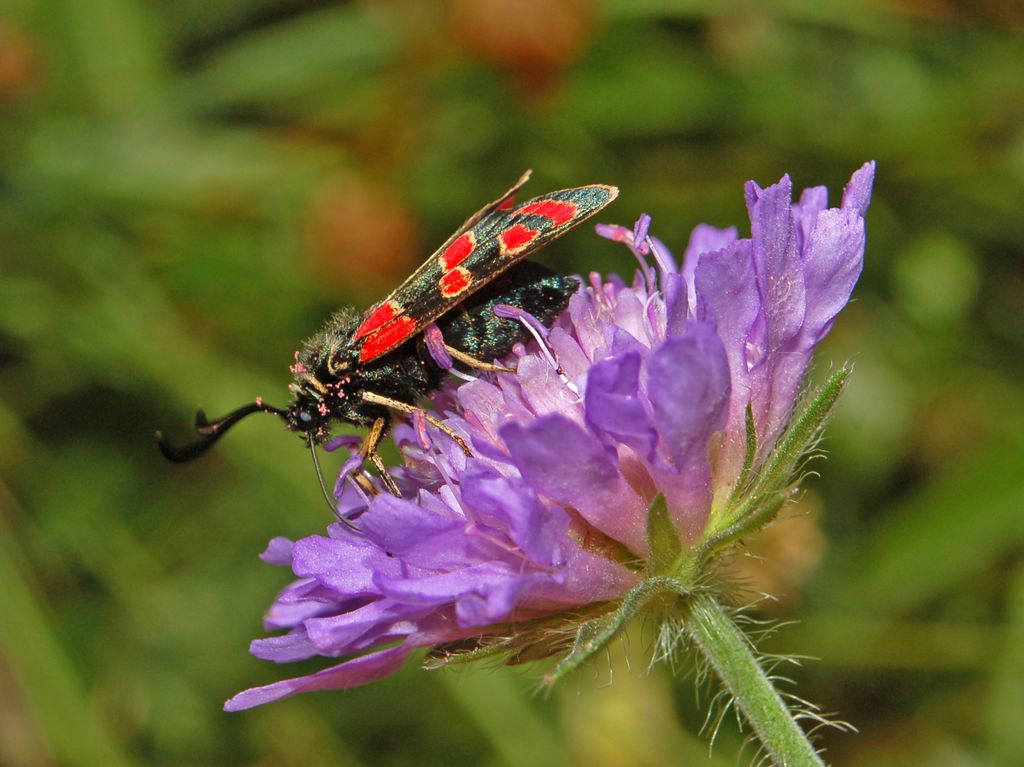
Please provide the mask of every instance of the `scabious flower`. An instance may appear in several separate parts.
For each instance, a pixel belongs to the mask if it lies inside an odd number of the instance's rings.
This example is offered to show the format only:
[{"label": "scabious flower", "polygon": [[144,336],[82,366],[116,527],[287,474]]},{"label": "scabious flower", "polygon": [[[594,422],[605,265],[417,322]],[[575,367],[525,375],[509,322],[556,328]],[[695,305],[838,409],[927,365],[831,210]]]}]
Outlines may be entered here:
[{"label": "scabious flower", "polygon": [[262,558],[291,567],[298,579],[280,593],[265,619],[266,630],[287,632],[252,643],[255,656],[283,663],[319,655],[343,659],[339,664],[313,674],[244,691],[227,702],[227,710],[243,709],[304,691],[354,687],[383,677],[397,670],[416,648],[429,648],[433,661],[500,654],[511,662],[562,654],[562,668],[591,653],[622,624],[623,606],[657,578],[668,578],[678,589],[696,585],[711,553],[769,519],[785,497],[793,467],[815,436],[843,380],[795,414],[813,350],[846,304],[863,265],[865,216],[875,168],[870,162],[853,174],[838,208],[828,208],[825,188],[806,189],[794,205],[789,177],[764,189],[750,181],[745,188],[752,236],[701,224],[693,231],[680,268],[662,243],[649,235],[646,215],[632,228],[598,226],[599,234],[628,244],[642,264],[631,283],[592,274],[551,329],[535,328],[537,340],[502,362],[516,371],[445,383],[432,404],[473,450],[469,458],[454,441],[417,420],[394,430],[405,464],[391,471],[404,496],[366,494],[361,484],[340,479],[336,492],[340,521],[321,534],[294,541],[274,539]]}]

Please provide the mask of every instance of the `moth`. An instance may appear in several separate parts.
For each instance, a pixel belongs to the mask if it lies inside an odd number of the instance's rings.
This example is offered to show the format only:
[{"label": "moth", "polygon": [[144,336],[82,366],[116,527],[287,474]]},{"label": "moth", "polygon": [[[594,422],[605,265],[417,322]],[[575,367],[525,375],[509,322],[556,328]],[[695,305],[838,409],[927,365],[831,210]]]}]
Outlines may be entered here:
[{"label": "moth", "polygon": [[567,306],[579,283],[526,258],[614,201],[619,190],[611,185],[595,184],[554,191],[517,204],[516,195],[530,177],[528,170],[509,190],[468,218],[427,260],[392,293],[360,315],[348,307],[335,313],[320,331],[304,342],[291,367],[293,400],[287,408],[277,408],[258,399],[211,423],[201,409],[196,416],[197,440],[177,447],[157,432],[158,445],[165,457],[174,462],[187,462],[199,457],[239,421],[255,412],[280,416],[289,430],[298,434],[310,449],[323,485],[315,449],[329,437],[334,420],[370,429],[358,452],[375,466],[390,493],[401,495],[377,450],[396,412],[421,417],[456,441],[469,456],[473,453],[458,434],[415,404],[436,390],[453,368],[510,372],[491,362],[508,354],[517,343],[529,341],[529,332],[520,320],[499,316],[494,309],[503,305],[524,311],[548,327]]}]

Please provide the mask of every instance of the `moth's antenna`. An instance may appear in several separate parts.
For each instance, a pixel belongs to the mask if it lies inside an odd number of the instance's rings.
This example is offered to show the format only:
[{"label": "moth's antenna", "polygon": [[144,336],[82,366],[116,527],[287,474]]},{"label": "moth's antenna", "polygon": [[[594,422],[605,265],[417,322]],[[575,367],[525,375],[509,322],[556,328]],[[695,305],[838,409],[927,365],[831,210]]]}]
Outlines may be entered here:
[{"label": "moth's antenna", "polygon": [[193,460],[201,455],[207,450],[229,429],[238,422],[249,415],[259,412],[274,414],[284,418],[288,415],[285,411],[258,401],[239,408],[217,421],[211,423],[207,419],[203,410],[197,410],[195,425],[196,431],[202,436],[198,439],[177,448],[159,431],[155,432],[160,450],[167,459],[179,463]]},{"label": "moth's antenna", "polygon": [[339,514],[325,483],[315,444],[313,440],[309,438],[308,443],[316,473],[323,496],[332,514],[350,529],[358,532],[359,528],[354,525],[343,516]]}]

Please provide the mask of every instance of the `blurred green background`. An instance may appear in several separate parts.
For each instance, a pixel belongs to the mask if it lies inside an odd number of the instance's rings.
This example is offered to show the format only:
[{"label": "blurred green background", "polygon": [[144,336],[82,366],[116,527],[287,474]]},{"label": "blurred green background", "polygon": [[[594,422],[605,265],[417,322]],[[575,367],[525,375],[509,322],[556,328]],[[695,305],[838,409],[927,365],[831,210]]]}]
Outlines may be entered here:
[{"label": "blurred green background", "polygon": [[[770,183],[790,171],[798,188],[826,182],[834,194],[865,159],[879,161],[864,277],[819,357],[818,370],[852,357],[857,369],[825,444],[830,455],[790,518],[762,534],[735,564],[752,589],[779,597],[761,604],[760,617],[794,622],[764,640],[763,650],[816,656],[780,670],[795,692],[861,729],[858,735],[823,730],[820,739],[834,765],[1024,765],[1024,246],[1024,9],[1019,2],[940,0],[733,2],[649,0],[474,0],[342,3],[319,0],[5,0],[0,7],[0,765],[155,765],[734,765],[752,758],[731,715],[724,716],[712,754],[699,730],[715,688],[695,684],[686,664],[644,672],[652,632],[639,629],[609,659],[546,697],[532,695],[537,670],[404,672],[365,689],[300,697],[242,714],[222,714],[221,702],[239,689],[322,667],[323,662],[276,667],[246,654],[264,610],[289,573],[256,560],[269,536],[311,534],[328,522],[305,451],[271,419],[248,421],[203,460],[187,467],[165,464],[152,442],[155,427],[186,439],[196,406],[218,415],[259,395],[285,402],[292,350],[341,302],[369,305],[403,277],[467,215],[533,167],[528,193],[595,181],[619,184],[623,195],[601,218],[629,225],[641,210],[654,215],[654,231],[679,254],[696,222],[746,227],[741,182]],[[547,250],[542,259],[566,271],[633,270],[629,254],[584,227]]]}]

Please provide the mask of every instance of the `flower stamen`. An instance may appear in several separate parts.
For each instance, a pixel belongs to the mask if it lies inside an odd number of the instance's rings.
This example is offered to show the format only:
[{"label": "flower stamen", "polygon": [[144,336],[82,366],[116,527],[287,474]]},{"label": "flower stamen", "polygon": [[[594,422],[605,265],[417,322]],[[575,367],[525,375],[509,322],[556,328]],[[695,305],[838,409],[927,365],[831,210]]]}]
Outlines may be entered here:
[{"label": "flower stamen", "polygon": [[563,368],[557,361],[553,352],[547,342],[547,328],[535,317],[521,308],[499,303],[494,309],[495,314],[500,317],[519,320],[531,334],[537,342],[542,354],[549,362],[558,375],[564,386],[572,392],[577,397],[581,396],[578,387],[568,379]]}]

